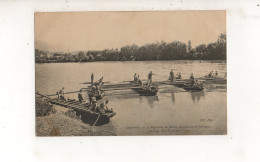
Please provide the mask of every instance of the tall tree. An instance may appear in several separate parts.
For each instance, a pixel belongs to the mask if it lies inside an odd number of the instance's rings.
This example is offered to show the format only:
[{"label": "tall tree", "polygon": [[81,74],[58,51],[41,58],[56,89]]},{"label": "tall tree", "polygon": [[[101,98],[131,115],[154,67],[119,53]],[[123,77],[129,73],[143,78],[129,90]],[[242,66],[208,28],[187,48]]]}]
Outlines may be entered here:
[{"label": "tall tree", "polygon": [[188,51],[189,54],[192,48],[191,43],[191,42],[189,39],[188,43],[188,47],[187,45]]}]

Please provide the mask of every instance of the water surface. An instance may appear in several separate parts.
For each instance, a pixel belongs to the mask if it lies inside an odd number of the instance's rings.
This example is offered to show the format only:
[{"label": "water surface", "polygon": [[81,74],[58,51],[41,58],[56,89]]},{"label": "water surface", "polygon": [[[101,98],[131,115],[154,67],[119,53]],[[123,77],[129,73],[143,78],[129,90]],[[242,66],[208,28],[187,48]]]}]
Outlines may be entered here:
[{"label": "water surface", "polygon": [[[119,135],[154,135],[187,134],[226,134],[227,114],[226,85],[218,84],[205,85],[205,90],[202,92],[188,92],[180,88],[168,85],[160,86],[158,95],[149,97],[140,96],[132,90],[108,91],[104,98],[109,100],[109,106],[113,108],[117,114],[109,124],[95,128],[98,129],[103,129],[112,131]],[[102,62],[80,63],[62,63],[36,64],[36,91],[45,94],[54,94],[64,86],[66,91],[75,91],[88,86],[87,84],[81,84],[90,81],[90,76],[93,71],[96,80],[103,76],[104,80],[108,84],[123,82],[133,80],[134,73],[137,73],[141,79],[146,79],[148,72],[153,71],[156,75],[153,76],[153,81],[163,81],[167,80],[171,69],[176,73],[181,72],[183,78],[189,78],[191,72],[196,77],[202,77],[212,71],[218,71],[220,77],[224,77],[226,70],[226,61],[147,61],[145,62],[142,61],[138,62]],[[77,93],[66,95],[66,97],[77,99]],[[86,93],[83,97],[87,98]]]}]

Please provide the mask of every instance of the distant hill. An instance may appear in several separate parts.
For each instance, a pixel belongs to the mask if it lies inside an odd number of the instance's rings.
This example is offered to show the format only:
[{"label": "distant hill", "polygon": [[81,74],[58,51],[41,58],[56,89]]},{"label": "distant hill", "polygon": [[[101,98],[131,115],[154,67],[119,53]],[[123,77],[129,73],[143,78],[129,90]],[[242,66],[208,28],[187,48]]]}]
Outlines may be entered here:
[{"label": "distant hill", "polygon": [[62,52],[58,49],[62,49],[61,46],[57,45],[48,44],[48,43],[40,41],[35,41],[35,49],[36,49],[43,51],[56,52]]}]

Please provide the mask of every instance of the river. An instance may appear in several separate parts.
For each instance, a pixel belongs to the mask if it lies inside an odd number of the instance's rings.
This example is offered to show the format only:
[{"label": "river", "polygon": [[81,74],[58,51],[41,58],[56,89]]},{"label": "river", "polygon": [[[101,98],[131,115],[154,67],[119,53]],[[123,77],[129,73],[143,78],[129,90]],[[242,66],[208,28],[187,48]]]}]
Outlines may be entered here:
[{"label": "river", "polygon": [[[198,135],[203,134],[227,134],[227,86],[222,84],[207,84],[203,92],[188,92],[180,88],[168,85],[160,86],[158,95],[150,97],[140,96],[131,90],[110,91],[106,92],[104,99],[109,99],[109,107],[112,107],[117,114],[109,124],[102,126],[96,127],[96,129],[112,131],[118,135],[190,135],[194,134]],[[152,71],[155,75],[153,77],[153,81],[164,81],[168,79],[170,70],[173,69],[175,74],[181,72],[184,79],[189,77],[192,72],[196,78],[203,77],[211,71],[218,71],[219,77],[224,77],[226,70],[226,61],[191,61],[182,60],[178,61],[162,61],[118,62],[100,62],[78,63],[62,63],[36,64],[36,92],[43,94],[54,94],[64,86],[66,91],[75,91],[88,86],[85,82],[90,82],[90,77],[91,73],[95,73],[95,81],[103,76],[106,84],[118,83],[133,80],[134,73],[138,74],[142,80],[146,79],[148,72]],[[77,99],[77,93],[66,95],[71,99]],[[85,93],[83,97],[88,98]]]}]

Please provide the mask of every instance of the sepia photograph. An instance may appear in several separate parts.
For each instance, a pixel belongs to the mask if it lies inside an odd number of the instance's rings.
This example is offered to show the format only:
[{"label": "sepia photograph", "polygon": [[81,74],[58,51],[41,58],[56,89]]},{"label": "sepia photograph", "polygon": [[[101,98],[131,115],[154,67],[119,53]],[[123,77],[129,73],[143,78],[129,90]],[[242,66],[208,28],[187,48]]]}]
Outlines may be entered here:
[{"label": "sepia photograph", "polygon": [[35,124],[36,136],[140,136],[173,135],[224,135],[228,133],[227,124],[227,56],[226,10],[202,10],[196,11],[189,10],[185,11],[119,11],[59,12],[34,12],[35,80]]}]

